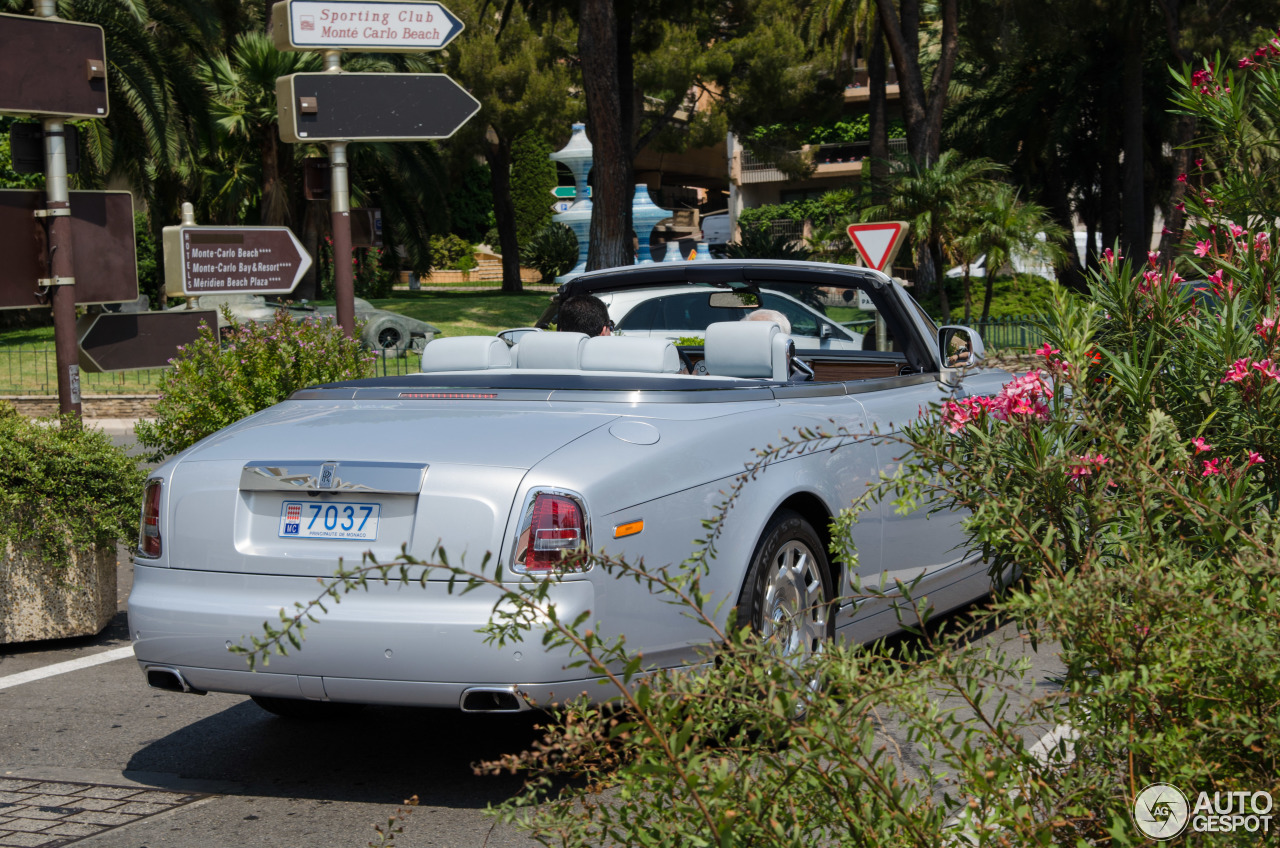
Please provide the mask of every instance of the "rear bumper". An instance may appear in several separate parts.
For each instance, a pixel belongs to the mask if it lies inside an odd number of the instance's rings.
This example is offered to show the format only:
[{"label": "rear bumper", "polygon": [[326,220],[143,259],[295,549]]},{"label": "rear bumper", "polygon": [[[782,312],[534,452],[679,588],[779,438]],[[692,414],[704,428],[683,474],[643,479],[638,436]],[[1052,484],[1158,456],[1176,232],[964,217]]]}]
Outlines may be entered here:
[{"label": "rear bumper", "polygon": [[[307,624],[301,648],[257,664],[260,671],[250,671],[244,657],[230,652],[228,646],[249,645],[249,635],[262,635],[264,621],[278,622],[281,609],[291,614],[296,604],[319,596],[321,587],[314,578],[250,575],[137,566],[129,603],[129,623],[140,668],[177,670],[193,689],[275,697],[457,708],[466,689],[512,687],[537,705],[587,694],[600,701],[612,694],[590,678],[576,677],[568,649],[545,650],[538,629],[527,634],[524,641],[501,647],[487,643],[478,629],[487,623],[500,594],[493,588],[450,594],[446,583],[374,585],[345,595],[339,605],[327,601],[328,613],[317,612],[318,622]],[[593,607],[595,590],[589,579],[558,583],[550,593],[560,620],[571,620]]]}]

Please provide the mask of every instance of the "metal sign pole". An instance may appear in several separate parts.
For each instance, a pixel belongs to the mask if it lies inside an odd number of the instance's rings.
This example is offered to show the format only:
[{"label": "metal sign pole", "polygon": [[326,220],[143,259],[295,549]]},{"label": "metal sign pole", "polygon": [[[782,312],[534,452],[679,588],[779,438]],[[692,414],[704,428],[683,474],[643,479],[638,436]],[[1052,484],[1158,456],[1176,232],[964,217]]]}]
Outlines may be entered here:
[{"label": "metal sign pole", "polygon": [[[355,333],[353,259],[350,212],[349,177],[346,141],[336,141],[328,144],[331,172],[331,224],[333,235],[333,252],[336,310],[338,324],[346,335],[353,338]],[[341,73],[341,51],[325,51],[324,58],[326,72]]]},{"label": "metal sign pole", "polygon": [[[44,214],[48,219],[49,278],[40,282],[48,287],[55,329],[55,356],[58,374],[59,413],[74,415],[78,421],[82,415],[78,357],[73,257],[64,119],[59,118],[43,118],[46,180],[46,205]],[[56,4],[51,0],[37,0],[35,7],[36,16],[44,18],[56,17]]]}]

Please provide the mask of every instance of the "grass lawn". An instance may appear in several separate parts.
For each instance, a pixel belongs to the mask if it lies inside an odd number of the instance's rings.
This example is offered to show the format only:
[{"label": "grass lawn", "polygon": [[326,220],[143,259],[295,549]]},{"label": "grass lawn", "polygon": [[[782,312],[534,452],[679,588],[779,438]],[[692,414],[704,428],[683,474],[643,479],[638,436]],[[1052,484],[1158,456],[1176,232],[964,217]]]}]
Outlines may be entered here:
[{"label": "grass lawn", "polygon": [[551,296],[549,292],[510,294],[494,291],[460,292],[397,292],[395,297],[369,301],[376,307],[428,322],[439,328],[445,336],[473,335],[491,335],[501,330],[515,327],[532,326],[548,304]]}]

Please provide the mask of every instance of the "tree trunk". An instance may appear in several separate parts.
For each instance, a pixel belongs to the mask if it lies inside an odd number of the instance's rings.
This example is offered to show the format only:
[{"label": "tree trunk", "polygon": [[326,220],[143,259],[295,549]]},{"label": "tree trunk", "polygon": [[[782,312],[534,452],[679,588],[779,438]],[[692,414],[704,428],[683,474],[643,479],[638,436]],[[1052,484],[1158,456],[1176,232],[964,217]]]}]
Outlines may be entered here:
[{"label": "tree trunk", "polygon": [[945,322],[949,324],[951,317],[951,308],[945,280],[943,273],[944,264],[942,259],[940,246],[935,242],[927,246],[926,253],[928,258],[930,279],[936,286],[938,291],[940,309]]},{"label": "tree trunk", "polygon": [[1180,116],[1175,122],[1172,142],[1174,150],[1173,170],[1176,175],[1170,190],[1165,218],[1167,231],[1162,235],[1160,243],[1160,252],[1166,262],[1172,261],[1175,249],[1183,237],[1187,222],[1184,205],[1187,191],[1187,182],[1178,180],[1176,176],[1190,174],[1192,167],[1192,151],[1185,147],[1194,138],[1196,130],[1196,119],[1191,116]]},{"label": "tree trunk", "polygon": [[[971,278],[971,271],[969,262],[965,262],[963,268],[964,324],[970,324],[972,313]],[[990,282],[993,275],[992,271],[988,266],[986,277],[988,285],[988,292],[990,289]]]},{"label": "tree trunk", "polygon": [[587,130],[592,142],[594,154],[593,179],[593,212],[590,233],[587,269],[591,270],[632,264],[632,234],[630,224],[630,205],[634,191],[630,139],[624,136],[625,126],[630,123],[624,116],[618,52],[619,27],[613,0],[580,0],[579,33],[579,51],[588,119]]},{"label": "tree trunk", "polygon": [[[305,248],[313,258],[319,256],[320,240],[329,221],[327,200],[304,201],[305,207],[302,219],[303,223],[300,238]],[[320,300],[319,273],[319,262],[314,262],[290,297],[296,300]]]},{"label": "tree trunk", "polygon": [[274,126],[268,126],[261,132],[260,143],[260,152],[262,160],[262,194],[260,202],[260,223],[265,226],[282,226],[289,222],[289,212],[287,194],[280,178],[278,140]]},{"label": "tree trunk", "polygon": [[[1104,117],[1102,142],[1103,155],[1100,172],[1100,213],[1101,249],[1113,248],[1120,235],[1121,215],[1120,164],[1118,160],[1119,148],[1113,126]],[[1108,150],[1113,152],[1108,156]]]},{"label": "tree trunk", "polygon": [[867,62],[868,66],[871,195],[873,204],[882,204],[888,201],[889,158],[887,104],[887,72],[884,39],[880,22],[878,18],[873,21],[870,49]]},{"label": "tree trunk", "polygon": [[993,298],[993,274],[988,266],[986,277],[984,281],[984,297],[980,322],[986,322],[989,320],[991,303]]},{"label": "tree trunk", "polygon": [[511,190],[511,148],[509,140],[499,137],[496,142],[486,145],[486,156],[491,172],[491,186],[496,224],[499,236],[499,249],[502,255],[502,291],[508,293],[521,293],[523,289],[520,273],[519,248],[517,236],[515,208]]},{"label": "tree trunk", "polygon": [[1143,21],[1146,4],[1134,2],[1130,14],[1123,53],[1122,97],[1124,165],[1123,172],[1123,232],[1122,241],[1125,255],[1139,262],[1150,248],[1151,232],[1147,223],[1147,209],[1145,201],[1144,137],[1143,118]]}]

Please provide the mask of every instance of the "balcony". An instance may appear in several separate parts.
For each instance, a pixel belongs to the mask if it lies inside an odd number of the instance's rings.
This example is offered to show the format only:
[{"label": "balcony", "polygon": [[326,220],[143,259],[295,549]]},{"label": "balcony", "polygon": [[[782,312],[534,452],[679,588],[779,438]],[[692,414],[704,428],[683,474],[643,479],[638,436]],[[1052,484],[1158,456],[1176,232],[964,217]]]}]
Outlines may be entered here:
[{"label": "balcony", "polygon": [[[805,146],[801,151],[814,165],[813,178],[836,178],[857,176],[861,174],[863,162],[870,153],[870,141],[857,141]],[[776,182],[787,182],[792,180],[772,162],[759,158],[743,148],[741,163],[741,184]],[[889,153],[891,157],[904,156],[907,152],[906,139],[889,139]]]}]

